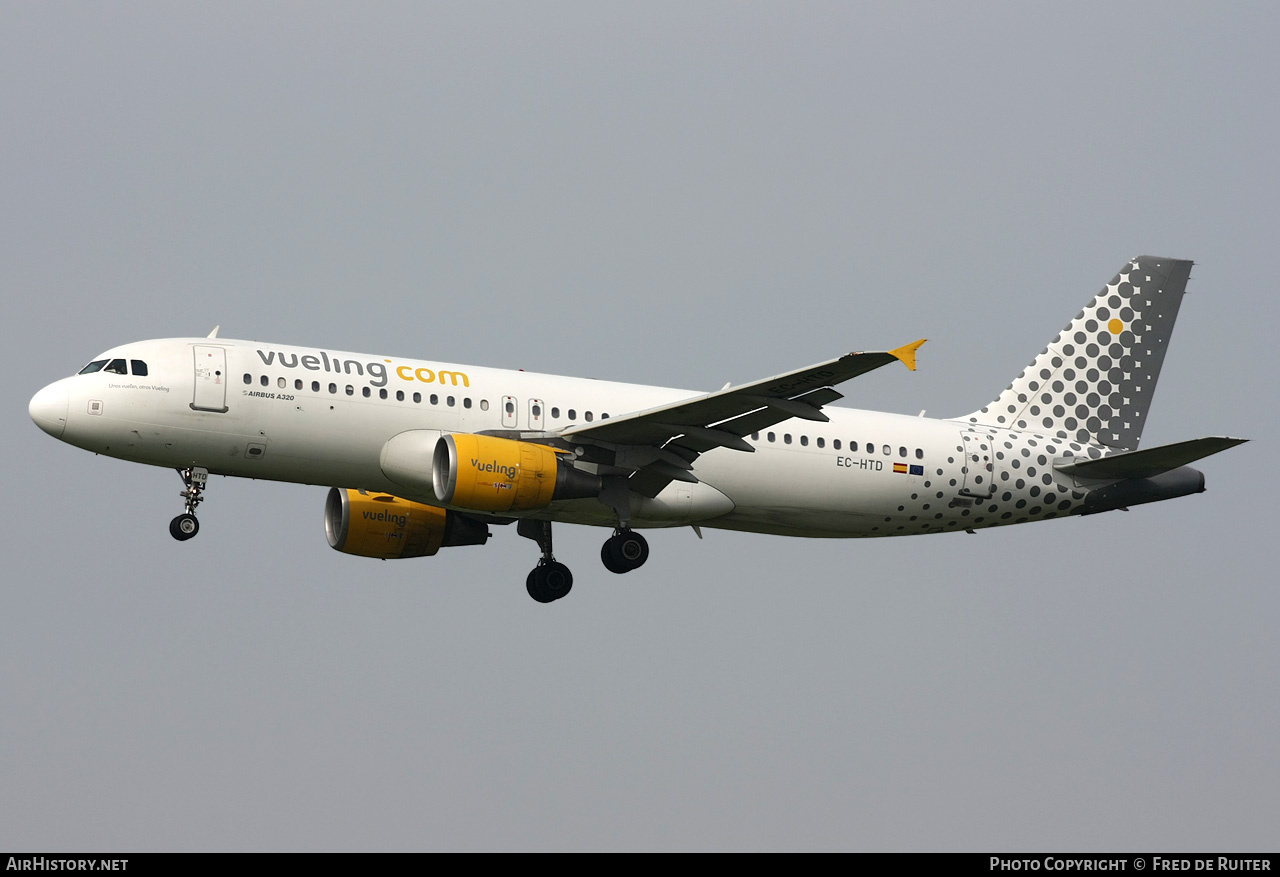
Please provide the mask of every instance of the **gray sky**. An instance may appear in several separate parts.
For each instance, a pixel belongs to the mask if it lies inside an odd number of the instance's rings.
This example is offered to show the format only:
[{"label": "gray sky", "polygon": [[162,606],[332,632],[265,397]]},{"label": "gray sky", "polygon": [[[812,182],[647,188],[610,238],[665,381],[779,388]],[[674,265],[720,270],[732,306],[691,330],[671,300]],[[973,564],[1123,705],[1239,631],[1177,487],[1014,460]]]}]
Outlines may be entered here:
[{"label": "gray sky", "polygon": [[[1,385],[7,453],[0,648],[0,848],[46,850],[693,849],[1274,851],[1280,810],[1280,603],[1270,551],[1276,512],[1256,481],[1275,435],[1276,101],[1280,12],[1270,4],[761,3],[41,4],[0,4],[0,276],[8,312],[0,330],[13,377]],[[926,336],[918,373],[886,368],[846,386],[847,405],[951,417],[986,404],[1129,257],[1143,253],[1197,259],[1143,444],[1230,433],[1256,441],[1204,462],[1208,493],[1123,513],[911,540],[815,541],[684,530],[652,533],[649,564],[620,578],[598,563],[604,531],[559,527],[556,552],[577,574],[571,598],[543,607],[523,592],[537,548],[505,528],[487,545],[391,564],[342,556],[323,542],[323,489],[213,478],[195,542],[174,543],[166,524],[181,508],[175,474],[90,455],[47,438],[26,417],[29,395],[112,345],[147,338],[206,334],[217,323],[226,336],[705,389]]]}]

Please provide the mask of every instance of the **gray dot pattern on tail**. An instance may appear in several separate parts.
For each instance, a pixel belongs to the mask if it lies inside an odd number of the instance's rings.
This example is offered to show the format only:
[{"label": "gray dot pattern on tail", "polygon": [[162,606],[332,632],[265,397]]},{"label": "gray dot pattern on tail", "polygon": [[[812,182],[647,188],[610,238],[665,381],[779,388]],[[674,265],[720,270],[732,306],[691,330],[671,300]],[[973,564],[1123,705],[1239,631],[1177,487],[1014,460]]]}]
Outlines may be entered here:
[{"label": "gray dot pattern on tail", "polygon": [[996,400],[966,418],[969,422],[1038,433],[1114,449],[1134,449],[1138,445],[1192,262],[1143,256],[1130,261],[1003,392]]}]

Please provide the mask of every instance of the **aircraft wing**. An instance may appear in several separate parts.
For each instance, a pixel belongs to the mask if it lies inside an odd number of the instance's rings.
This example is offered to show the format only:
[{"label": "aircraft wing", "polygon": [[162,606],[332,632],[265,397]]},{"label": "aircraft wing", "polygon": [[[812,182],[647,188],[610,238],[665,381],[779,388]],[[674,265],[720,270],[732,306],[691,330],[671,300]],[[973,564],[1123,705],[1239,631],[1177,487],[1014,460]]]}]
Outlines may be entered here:
[{"label": "aircraft wing", "polygon": [[898,360],[915,371],[915,355],[925,338],[891,351],[850,353],[832,360],[751,383],[591,424],[574,426],[557,433],[561,437],[614,449],[616,468],[631,471],[628,488],[652,497],[672,480],[697,482],[690,470],[697,456],[718,446],[751,453],[755,450],[743,437],[793,417],[822,422],[829,420],[820,407],[843,397],[833,386]]}]

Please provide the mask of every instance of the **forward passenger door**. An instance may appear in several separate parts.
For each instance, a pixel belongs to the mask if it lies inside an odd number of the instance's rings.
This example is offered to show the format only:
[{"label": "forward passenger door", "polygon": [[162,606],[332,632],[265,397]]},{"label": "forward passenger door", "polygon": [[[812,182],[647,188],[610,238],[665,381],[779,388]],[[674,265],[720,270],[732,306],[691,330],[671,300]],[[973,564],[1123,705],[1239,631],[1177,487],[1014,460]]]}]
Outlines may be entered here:
[{"label": "forward passenger door", "polygon": [[199,345],[194,345],[193,349],[194,361],[194,386],[193,399],[190,406],[193,410],[227,413],[226,396],[227,377],[225,348]]}]

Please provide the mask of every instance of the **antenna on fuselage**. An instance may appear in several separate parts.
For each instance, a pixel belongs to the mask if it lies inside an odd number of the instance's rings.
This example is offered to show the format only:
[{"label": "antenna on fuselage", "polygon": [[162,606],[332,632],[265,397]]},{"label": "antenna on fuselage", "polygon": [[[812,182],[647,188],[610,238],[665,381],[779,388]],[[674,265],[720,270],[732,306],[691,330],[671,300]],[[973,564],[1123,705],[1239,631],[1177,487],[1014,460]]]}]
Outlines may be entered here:
[{"label": "antenna on fuselage", "polygon": [[215,326],[211,332],[207,336],[208,339],[216,338],[220,328],[220,324]]}]

